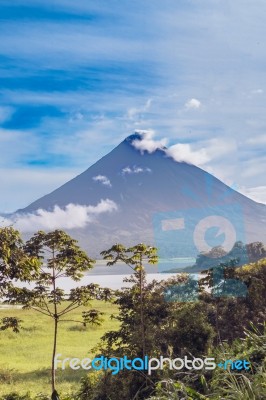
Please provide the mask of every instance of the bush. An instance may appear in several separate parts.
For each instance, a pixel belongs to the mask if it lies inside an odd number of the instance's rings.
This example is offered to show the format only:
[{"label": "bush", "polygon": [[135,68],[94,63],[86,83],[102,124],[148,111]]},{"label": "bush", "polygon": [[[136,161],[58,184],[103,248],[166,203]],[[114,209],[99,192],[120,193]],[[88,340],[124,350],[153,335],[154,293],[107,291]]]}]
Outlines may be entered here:
[{"label": "bush", "polygon": [[23,395],[22,396],[17,393],[13,392],[13,393],[6,395],[5,394],[2,398],[1,396],[1,400],[33,400],[30,396],[29,394]]}]

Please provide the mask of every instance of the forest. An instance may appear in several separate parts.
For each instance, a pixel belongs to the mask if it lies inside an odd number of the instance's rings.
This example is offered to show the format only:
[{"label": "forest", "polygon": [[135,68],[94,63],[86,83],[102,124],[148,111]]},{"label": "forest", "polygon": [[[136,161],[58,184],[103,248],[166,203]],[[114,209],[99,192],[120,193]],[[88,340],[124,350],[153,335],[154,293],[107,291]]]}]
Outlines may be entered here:
[{"label": "forest", "polygon": [[[69,291],[65,291],[59,284],[60,279],[66,277],[77,283],[95,264],[95,260],[89,257],[68,234],[60,230],[47,233],[40,231],[24,242],[20,233],[12,227],[0,228],[0,294],[1,298],[0,317],[0,343],[3,363],[8,366],[12,349],[22,336],[25,347],[28,339],[36,353],[41,352],[39,337],[45,337],[44,347],[49,359],[49,366],[45,370],[45,379],[42,386],[28,388],[19,385],[15,374],[5,366],[0,366],[0,383],[6,390],[0,394],[0,400],[133,400],[210,399],[261,400],[266,398],[266,331],[265,327],[266,305],[266,259],[263,245],[248,246],[254,256],[240,265],[236,250],[225,260],[211,258],[212,264],[200,272],[197,280],[193,274],[179,273],[167,279],[148,281],[144,264],[156,265],[158,261],[157,248],[141,243],[126,248],[123,244],[115,244],[100,254],[112,269],[121,261],[130,269],[131,275],[125,279],[126,286],[118,290],[114,290],[94,284],[84,286],[76,285]],[[78,372],[68,367],[63,371],[55,368],[55,356],[63,350],[67,355],[68,346],[73,357],[83,355],[74,353],[71,347],[74,342],[84,348],[84,357],[90,348],[90,356],[95,357],[139,359],[191,360],[196,367],[197,360],[209,358],[215,361],[216,367],[211,369],[201,366],[197,368],[169,368],[170,361],[163,362],[162,368],[154,369],[151,374],[146,368],[124,369],[113,375],[111,368]],[[29,363],[34,363],[34,356],[29,353]],[[64,380],[72,383],[68,387],[61,385]],[[38,370],[29,379],[38,379]],[[68,324],[69,330],[65,331],[64,324]],[[261,256],[256,258],[256,248]],[[239,243],[234,247],[243,248]],[[43,363],[48,363],[44,356]],[[84,340],[86,334],[86,347]]]}]

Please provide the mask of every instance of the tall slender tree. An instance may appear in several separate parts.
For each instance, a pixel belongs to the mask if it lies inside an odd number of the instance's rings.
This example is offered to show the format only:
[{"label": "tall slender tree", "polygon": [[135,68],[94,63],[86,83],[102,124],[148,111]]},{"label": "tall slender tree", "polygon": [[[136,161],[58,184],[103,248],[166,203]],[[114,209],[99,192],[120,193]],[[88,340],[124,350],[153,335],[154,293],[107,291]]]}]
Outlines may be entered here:
[{"label": "tall slender tree", "polygon": [[157,249],[154,247],[148,246],[142,243],[141,243],[131,247],[127,248],[121,244],[116,244],[109,249],[101,253],[104,259],[109,260],[107,264],[110,266],[115,264],[118,262],[123,262],[127,265],[133,270],[136,277],[138,281],[138,291],[140,311],[141,343],[142,341],[142,354],[144,359],[146,352],[146,331],[144,310],[145,300],[145,270],[144,263],[155,264],[158,262]]},{"label": "tall slender tree", "polygon": [[[12,227],[6,227],[4,228],[0,228],[0,300],[4,301],[8,296],[9,292],[14,286],[14,282],[19,280],[29,282],[36,278],[39,265],[39,260],[35,257],[29,256],[25,251],[24,244],[19,232]],[[2,319],[0,329],[3,330],[10,328],[15,332],[18,332],[21,320],[16,317],[6,317]]]},{"label": "tall slender tree", "polygon": [[[92,268],[95,262],[83,251],[79,247],[76,240],[73,239],[63,231],[59,230],[48,233],[40,231],[34,235],[31,239],[26,242],[25,251],[28,256],[37,259],[39,263],[39,267],[33,288],[13,288],[9,293],[9,301],[22,303],[25,308],[30,308],[53,320],[54,328],[53,343],[51,363],[51,370],[52,392],[56,394],[55,367],[55,360],[58,338],[58,324],[66,320],[66,315],[83,305],[88,305],[90,300],[95,299],[101,299],[108,300],[110,296],[110,291],[100,288],[99,285],[92,284],[71,289],[69,293],[62,289],[59,280],[63,278],[69,278],[74,281],[79,281],[82,277],[85,271]],[[94,309],[82,313],[83,320],[74,322],[99,324],[101,313]]]}]

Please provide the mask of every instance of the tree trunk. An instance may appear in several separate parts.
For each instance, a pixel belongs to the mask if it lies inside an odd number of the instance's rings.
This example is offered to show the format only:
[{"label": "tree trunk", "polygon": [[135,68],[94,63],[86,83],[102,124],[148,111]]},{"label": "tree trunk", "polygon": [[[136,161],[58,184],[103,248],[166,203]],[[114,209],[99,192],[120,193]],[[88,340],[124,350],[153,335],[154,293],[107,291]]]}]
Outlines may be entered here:
[{"label": "tree trunk", "polygon": [[140,273],[140,311],[141,325],[142,343],[142,349],[143,359],[144,359],[146,351],[146,340],[144,316],[143,291],[143,273],[142,258],[140,255],[140,268],[141,266]]},{"label": "tree trunk", "polygon": [[52,391],[56,390],[55,389],[55,357],[56,353],[57,339],[58,321],[56,317],[54,320],[54,342],[53,346],[52,363]]},{"label": "tree trunk", "polygon": [[55,359],[57,343],[58,322],[57,304],[56,295],[55,290],[56,292],[56,284],[55,279],[56,281],[55,272],[55,264],[54,266],[55,252],[53,248],[53,275],[52,279],[53,291],[54,314],[54,340],[53,344],[52,363],[52,372],[51,370],[52,376],[52,390],[54,393],[55,389]]}]

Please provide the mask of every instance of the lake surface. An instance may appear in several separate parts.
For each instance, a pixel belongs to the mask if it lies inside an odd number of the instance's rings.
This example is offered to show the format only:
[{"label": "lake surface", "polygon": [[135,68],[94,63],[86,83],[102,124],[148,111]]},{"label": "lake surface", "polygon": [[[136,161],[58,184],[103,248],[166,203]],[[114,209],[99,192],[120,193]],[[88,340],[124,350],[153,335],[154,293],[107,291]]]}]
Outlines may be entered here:
[{"label": "lake surface", "polygon": [[[133,273],[132,269],[128,266],[122,263],[118,263],[113,266],[107,266],[105,261],[99,261],[93,269],[87,272],[85,276],[81,280],[77,282],[74,281],[69,278],[62,278],[58,279],[58,286],[67,291],[73,288],[94,283],[98,284],[103,287],[107,287],[113,289],[120,289],[123,287],[128,287],[131,285],[128,283],[123,281],[124,278],[129,277]],[[160,265],[154,265],[144,264],[147,274],[147,281],[150,282],[154,279],[159,281],[178,275],[175,273],[162,273],[163,270]],[[18,286],[23,286],[32,287],[33,285],[18,284]]]},{"label": "lake surface", "polygon": [[[59,285],[66,290],[83,285],[86,285],[92,283],[96,283],[104,287],[108,287],[112,289],[119,289],[122,287],[128,287],[131,285],[128,283],[123,281],[123,279],[130,276],[133,272],[131,268],[123,263],[112,266],[107,266],[105,262],[101,261],[91,270],[78,282],[74,282],[70,279],[66,278],[62,278]],[[163,273],[164,268],[163,266],[144,264],[147,275],[147,279],[148,283],[155,279],[156,280],[160,281],[177,275],[177,273]],[[196,276],[198,274],[192,274]]]},{"label": "lake surface", "polygon": [[[96,283],[103,287],[107,287],[113,289],[119,289],[122,287],[128,287],[131,285],[128,283],[123,281],[124,278],[129,277],[129,274],[116,274],[110,275],[112,274],[106,275],[102,274],[96,275],[88,274],[78,282],[74,282],[68,278],[64,278],[60,279],[59,286],[68,291],[72,288],[77,287],[83,285],[87,285],[91,283]],[[150,282],[154,279],[158,280],[158,281],[169,278],[177,274],[167,274],[156,273],[152,274],[147,274],[147,281]]]}]

